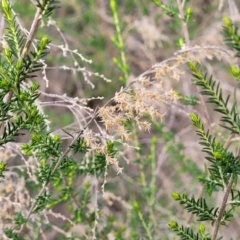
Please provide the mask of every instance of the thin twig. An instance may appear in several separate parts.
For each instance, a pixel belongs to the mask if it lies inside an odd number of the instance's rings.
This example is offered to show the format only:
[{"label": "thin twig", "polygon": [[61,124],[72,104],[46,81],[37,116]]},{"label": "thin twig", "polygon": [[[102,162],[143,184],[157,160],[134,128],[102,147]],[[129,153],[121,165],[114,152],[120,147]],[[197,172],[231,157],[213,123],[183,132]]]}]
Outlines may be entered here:
[{"label": "thin twig", "polygon": [[182,24],[182,28],[184,36],[186,43],[186,44],[189,48],[191,44],[190,41],[189,33],[187,28],[187,24],[184,19],[184,14],[183,7],[180,1],[181,0],[177,0],[178,7],[179,11],[179,16],[181,20]]},{"label": "thin twig", "polygon": [[233,183],[233,178],[231,178],[227,186],[223,199],[219,212],[215,225],[213,234],[212,239],[212,240],[216,240],[219,229],[221,222],[225,209],[227,205],[227,202],[229,195],[230,194]]},{"label": "thin twig", "polygon": [[21,54],[21,59],[23,59],[28,53],[30,48],[35,35],[38,29],[40,23],[42,19],[42,12],[41,8],[37,8],[37,9],[34,19],[32,23],[28,37],[24,47]]},{"label": "thin twig", "polygon": [[229,148],[235,135],[236,134],[231,134],[224,145],[224,148],[227,149]]},{"label": "thin twig", "polygon": [[154,64],[151,68],[147,70],[138,76],[132,83],[134,83],[147,76],[156,72],[156,69],[166,65],[170,63],[171,62],[178,61],[177,57],[189,52],[193,52],[203,50],[208,50],[217,51],[223,53],[224,53],[230,57],[233,57],[233,52],[221,47],[215,46],[199,46],[189,47],[187,46],[173,54],[175,55],[159,63]]}]

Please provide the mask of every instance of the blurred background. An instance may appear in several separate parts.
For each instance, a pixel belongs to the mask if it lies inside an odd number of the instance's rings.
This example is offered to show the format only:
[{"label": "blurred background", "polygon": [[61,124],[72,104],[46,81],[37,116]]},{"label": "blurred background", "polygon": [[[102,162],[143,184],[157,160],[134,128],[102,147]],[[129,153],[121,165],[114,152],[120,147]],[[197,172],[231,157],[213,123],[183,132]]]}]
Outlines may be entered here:
[{"label": "blurred background", "polygon": [[[99,197],[98,202],[101,213],[98,225],[105,224],[111,215],[115,220],[113,230],[97,239],[116,239],[114,232],[123,232],[123,239],[149,239],[142,225],[137,221],[138,215],[136,201],[146,221],[152,221],[151,230],[155,239],[178,239],[169,231],[168,224],[169,220],[175,220],[184,224],[198,227],[198,223],[171,198],[171,193],[175,191],[202,196],[203,192],[198,179],[204,172],[207,164],[201,151],[195,131],[189,120],[189,112],[196,111],[203,116],[201,108],[178,105],[164,108],[165,116],[163,123],[154,122],[150,132],[136,132],[137,140],[142,150],[138,153],[133,149],[120,146],[119,158],[120,164],[124,169],[122,174],[116,175],[116,171],[110,168],[105,186],[105,195],[101,194],[101,187],[104,179],[98,178]],[[119,58],[120,53],[111,40],[116,33],[112,12],[108,0],[61,0],[59,9],[55,11],[51,20],[45,22],[37,34],[38,38],[44,34],[49,35],[52,43],[45,63],[47,64],[44,73],[38,73],[38,80],[41,85],[41,102],[52,102],[43,108],[49,119],[51,127],[58,130],[70,124],[80,123],[87,116],[83,109],[79,108],[75,112],[70,110],[70,105],[53,104],[61,99],[76,98],[82,99],[83,105],[87,108],[93,109],[106,103],[124,84],[120,79],[123,74],[113,62],[113,58]],[[134,79],[155,64],[169,58],[180,49],[178,45],[179,39],[183,37],[180,21],[175,20],[148,0],[116,0],[125,49],[126,59],[130,69],[129,81]],[[229,8],[226,1],[210,0],[189,1],[189,5],[193,10],[193,17],[188,26],[192,45],[207,46],[211,45],[225,47],[222,34],[222,18],[229,15]],[[217,59],[207,60],[203,63],[207,73],[220,82],[225,95],[233,93],[236,84],[229,73],[229,66],[223,56],[222,60]],[[173,89],[189,96],[197,96],[196,87],[191,84],[191,74],[183,67],[184,74],[179,81],[169,78],[164,79],[164,88]],[[34,6],[27,0],[15,1],[14,9],[18,15],[20,23],[24,28],[29,29],[35,12]],[[223,235],[228,239],[240,239],[240,221],[236,218],[225,231],[222,227]],[[227,136],[217,130],[219,116],[213,115],[212,106],[208,106],[209,114],[211,118],[213,132],[220,140],[224,140]],[[49,231],[47,239],[58,239],[59,235],[54,231]],[[212,206],[220,204],[221,197],[216,194],[216,202],[211,202]],[[169,5],[176,6],[176,2],[172,0],[161,1]],[[92,61],[92,63],[83,60],[81,56]],[[60,206],[60,211],[64,214],[64,207]]]}]

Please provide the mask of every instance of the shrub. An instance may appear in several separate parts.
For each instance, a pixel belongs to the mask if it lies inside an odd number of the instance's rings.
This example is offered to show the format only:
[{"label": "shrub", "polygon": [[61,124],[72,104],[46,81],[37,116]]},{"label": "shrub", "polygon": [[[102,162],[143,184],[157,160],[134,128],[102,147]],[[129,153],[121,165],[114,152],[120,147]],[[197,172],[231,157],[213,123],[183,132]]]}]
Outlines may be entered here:
[{"label": "shrub", "polygon": [[[7,0],[1,0],[1,9],[4,19],[0,71],[0,137],[1,157],[0,161],[1,193],[1,239],[173,239],[175,233],[182,239],[234,239],[239,233],[233,231],[239,204],[238,176],[240,172],[238,138],[240,131],[240,123],[238,107],[238,91],[240,79],[240,72],[237,62],[240,55],[240,37],[237,26],[237,10],[231,11],[231,18],[224,17],[222,35],[228,48],[222,45],[195,44],[197,23],[193,21],[195,16],[204,14],[197,9],[197,4],[178,0],[171,6],[157,0],[134,2],[110,0],[109,5],[100,1],[100,9],[96,12],[97,3],[93,1],[83,2],[74,6],[75,2],[63,3],[53,0],[37,0],[31,5],[24,6],[23,2],[11,3]],[[79,6],[86,10],[79,23],[72,19],[66,23],[81,31],[84,43],[88,43],[85,54],[93,55],[95,67],[87,67],[92,61],[73,48],[69,41],[74,45],[74,38],[68,39],[70,33],[61,30],[71,31],[64,26],[64,16],[58,24],[52,19],[59,15],[71,15],[79,10]],[[161,44],[168,54],[175,52],[172,56],[157,56],[162,60],[134,78],[134,62],[133,45],[139,46],[151,61],[158,57],[152,54]],[[87,42],[84,34],[92,29],[100,28],[97,15],[114,25],[110,37],[100,31]],[[160,20],[167,26],[163,29],[173,36],[174,42],[165,41],[166,35],[159,43],[158,29],[154,23]],[[21,16],[15,13],[15,5],[21,13],[27,11],[32,19],[29,31],[23,26]],[[65,79],[69,82],[63,85],[70,94],[64,94],[60,83],[49,78],[51,70],[62,73],[59,80]],[[114,56],[113,61],[97,60],[110,43]],[[133,11],[141,15],[142,19],[126,26]],[[100,72],[105,66],[112,78],[118,76],[113,83]],[[134,39],[124,37],[124,30],[129,29],[138,37]],[[179,203],[190,214],[184,215],[178,205],[169,200],[170,192],[173,199]],[[78,97],[72,97],[71,92],[76,93],[70,78],[75,81]],[[191,132],[190,121],[195,128],[199,140]],[[52,36],[58,33],[65,45]],[[84,81],[80,83],[73,76],[81,77]],[[233,0],[230,8],[238,9]],[[122,5],[126,6],[126,19],[124,15]],[[55,129],[58,123],[66,126]],[[73,124],[62,123],[74,119]],[[235,81],[234,87],[227,78]],[[223,74],[217,76],[215,69]],[[144,44],[136,41],[140,37]],[[105,93],[105,101],[100,96]],[[180,26],[183,32],[179,37]],[[31,15],[35,8],[35,17]],[[69,112],[57,108],[66,108]]]}]

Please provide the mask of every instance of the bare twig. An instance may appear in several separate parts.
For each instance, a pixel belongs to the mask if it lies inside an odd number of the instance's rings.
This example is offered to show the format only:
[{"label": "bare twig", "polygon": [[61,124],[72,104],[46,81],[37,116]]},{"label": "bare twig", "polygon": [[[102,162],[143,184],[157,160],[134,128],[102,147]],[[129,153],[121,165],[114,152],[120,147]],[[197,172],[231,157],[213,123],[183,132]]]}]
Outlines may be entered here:
[{"label": "bare twig", "polygon": [[216,240],[219,229],[221,222],[226,206],[227,206],[227,202],[229,195],[230,194],[233,183],[233,178],[230,179],[225,192],[221,206],[219,212],[218,217],[215,224],[214,231],[213,233],[212,240]]},{"label": "bare twig", "polygon": [[21,54],[21,59],[23,59],[28,53],[31,46],[31,44],[38,29],[40,23],[42,19],[42,10],[39,8],[38,7],[34,18],[34,19],[32,23],[28,37],[24,47]]}]

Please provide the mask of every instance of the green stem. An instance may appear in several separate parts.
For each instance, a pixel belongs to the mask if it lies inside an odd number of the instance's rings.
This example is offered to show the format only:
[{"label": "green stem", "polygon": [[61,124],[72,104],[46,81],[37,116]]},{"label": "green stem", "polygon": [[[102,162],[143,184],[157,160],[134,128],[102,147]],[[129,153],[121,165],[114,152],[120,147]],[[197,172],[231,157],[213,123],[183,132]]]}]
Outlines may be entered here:
[{"label": "green stem", "polygon": [[125,85],[129,76],[129,67],[126,60],[126,57],[124,49],[125,49],[124,43],[122,37],[122,33],[121,31],[119,18],[117,10],[117,5],[116,0],[110,0],[110,6],[113,14],[115,29],[116,27],[116,38],[114,42],[120,52],[120,57],[121,63],[117,65],[120,68],[124,75],[124,79],[121,81],[123,81]]},{"label": "green stem", "polygon": [[137,213],[140,220],[145,230],[149,240],[153,240],[153,238],[151,234],[150,230],[147,225],[140,210],[137,210]]}]

